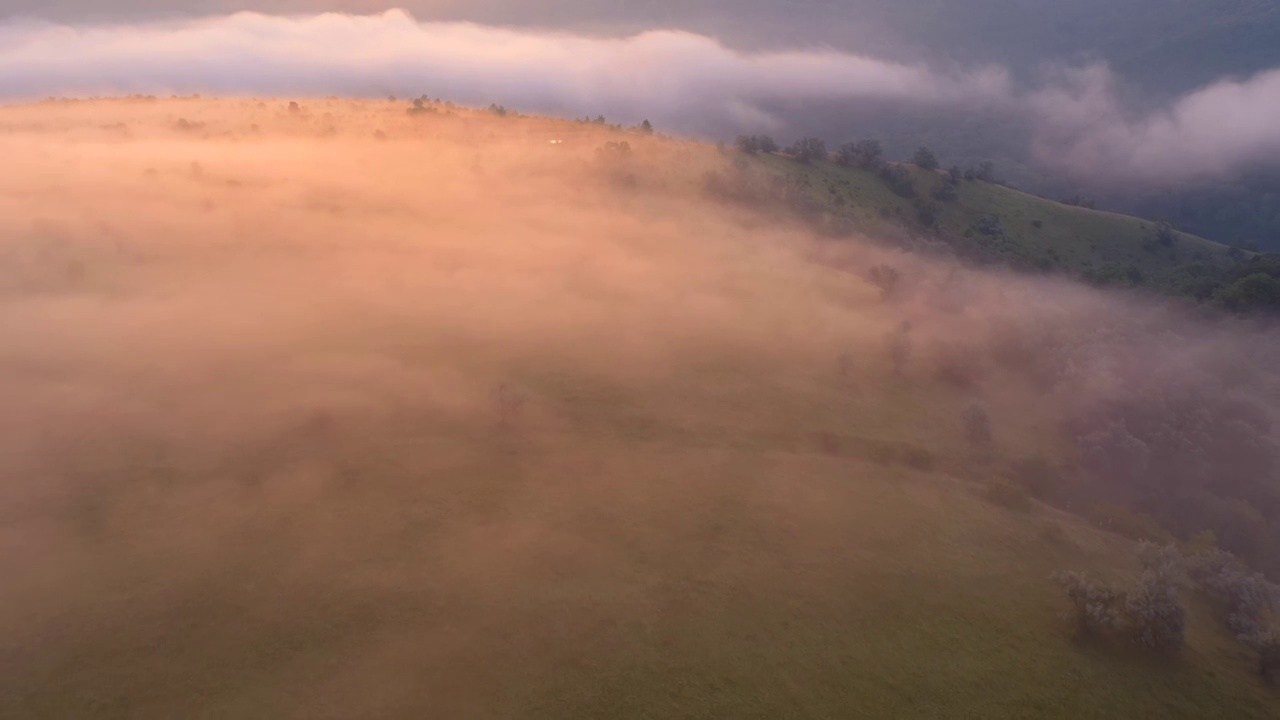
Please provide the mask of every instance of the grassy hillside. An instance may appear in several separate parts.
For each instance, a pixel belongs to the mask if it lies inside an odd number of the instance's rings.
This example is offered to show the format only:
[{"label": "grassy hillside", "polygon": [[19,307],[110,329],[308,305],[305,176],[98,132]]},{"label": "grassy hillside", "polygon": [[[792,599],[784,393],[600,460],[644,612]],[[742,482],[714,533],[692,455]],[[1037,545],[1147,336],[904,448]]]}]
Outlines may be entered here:
[{"label": "grassy hillside", "polygon": [[[929,172],[908,164],[900,166],[910,174],[915,196],[910,198],[895,193],[876,171],[824,162],[803,165],[781,155],[746,156],[763,172],[785,176],[792,187],[801,187],[805,197],[824,213],[849,221],[854,228],[873,235],[895,225],[909,228],[918,234],[941,238],[963,255],[1042,272],[1060,272],[1106,284],[1144,285],[1177,292],[1187,273],[1217,276],[1253,255],[1199,237],[1175,231],[1171,244],[1158,242],[1155,221],[1063,204],[993,183],[971,180],[959,181],[955,200],[936,200],[933,195],[946,180],[945,172]],[[984,231],[983,220],[998,219],[998,229]]]},{"label": "grassy hillside", "polygon": [[[847,238],[819,237],[789,214],[750,211],[708,199],[706,173],[733,171],[735,161],[712,147],[580,123],[507,116],[435,104],[412,114],[406,102],[204,100],[66,102],[0,109],[0,238],[0,387],[6,398],[0,491],[0,717],[557,718],[1273,718],[1280,698],[1199,593],[1187,587],[1188,643],[1176,657],[1158,657],[1124,640],[1077,642],[1052,571],[1077,568],[1116,578],[1136,574],[1131,542],[1022,494],[1011,502],[992,493],[1020,459],[1041,455],[1073,485],[1084,482],[1066,421],[1107,402],[1219,371],[1206,357],[1229,357],[1232,388],[1271,398],[1279,385],[1246,334],[1221,337],[1157,309],[1056,279],[981,272]],[[968,182],[942,222],[957,228],[1000,206],[1013,233],[1043,217],[1046,253],[1073,229],[1138,241],[1142,221],[1057,206],[992,186]],[[914,207],[867,174],[761,156],[747,161],[756,173],[806,178],[850,222],[891,226]],[[892,297],[866,278],[885,263],[903,270],[903,292]],[[1063,240],[1064,263],[1128,251]],[[968,417],[980,405],[992,436],[976,447]]]}]

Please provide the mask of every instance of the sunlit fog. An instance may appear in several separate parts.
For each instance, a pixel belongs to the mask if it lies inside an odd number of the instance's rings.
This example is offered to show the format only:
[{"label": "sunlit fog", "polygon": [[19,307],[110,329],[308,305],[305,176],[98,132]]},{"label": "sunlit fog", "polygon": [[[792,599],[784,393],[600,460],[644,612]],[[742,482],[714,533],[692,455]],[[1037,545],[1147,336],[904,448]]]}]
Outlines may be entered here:
[{"label": "sunlit fog", "polygon": [[7,0],[0,4],[0,710],[2,720],[768,718],[1265,720],[1280,717],[1280,33],[1276,0],[1225,3],[824,0],[708,0],[629,2],[476,0]]}]

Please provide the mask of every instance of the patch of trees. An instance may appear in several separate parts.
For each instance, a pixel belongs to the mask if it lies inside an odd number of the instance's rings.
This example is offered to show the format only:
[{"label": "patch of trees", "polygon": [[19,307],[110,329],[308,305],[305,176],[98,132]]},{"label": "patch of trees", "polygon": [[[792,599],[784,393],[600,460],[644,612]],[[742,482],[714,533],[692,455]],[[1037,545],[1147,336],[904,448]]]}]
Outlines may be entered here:
[{"label": "patch of trees", "polygon": [[767,153],[773,153],[779,151],[779,146],[773,138],[767,135],[743,135],[736,138],[735,143],[735,147],[746,154]]},{"label": "patch of trees", "polygon": [[988,160],[971,167],[964,172],[964,179],[971,181],[979,181],[991,183],[997,182],[995,166],[993,162]]},{"label": "patch of trees", "polygon": [[799,163],[808,164],[827,159],[827,153],[825,142],[819,138],[807,137],[799,140],[787,148],[786,153]]},{"label": "patch of trees", "polygon": [[1223,626],[1256,655],[1258,675],[1271,682],[1280,679],[1280,628],[1274,622],[1280,608],[1280,587],[1248,569],[1233,555],[1218,549],[1196,550],[1186,555],[1174,545],[1139,541],[1135,553],[1143,573],[1136,582],[1108,583],[1076,571],[1057,573],[1053,577],[1063,587],[1071,608],[1070,616],[1078,636],[1096,638],[1125,637],[1144,647],[1166,654],[1175,654],[1184,646],[1188,617],[1179,593],[1181,587],[1201,593],[1209,602]]},{"label": "patch of trees", "polygon": [[946,203],[955,201],[959,198],[957,184],[948,178],[938,185],[932,195],[935,200]]},{"label": "patch of trees", "polygon": [[997,238],[1005,236],[1006,232],[1004,225],[999,215],[989,214],[980,217],[972,223],[971,228],[976,233],[993,238]]},{"label": "patch of trees", "polygon": [[408,114],[417,116],[425,114],[438,112],[435,107],[428,105],[429,99],[425,96],[413,100],[412,105],[407,111]]},{"label": "patch of trees", "polygon": [[1144,647],[1163,654],[1177,654],[1185,645],[1187,613],[1172,580],[1157,573],[1144,573],[1138,582],[1129,584],[1104,582],[1079,572],[1070,571],[1056,574],[1054,578],[1063,588],[1071,607],[1071,616],[1078,638],[1126,638]]},{"label": "patch of trees", "polygon": [[1175,385],[1153,385],[1145,390],[1103,402],[1067,423],[1089,481],[1076,487],[1080,502],[1113,504],[1150,517],[1175,536],[1185,540],[1207,531],[1213,534],[1219,546],[1257,566],[1280,570],[1280,555],[1274,539],[1280,538],[1280,487],[1273,478],[1280,467],[1280,449],[1273,438],[1270,414],[1246,397],[1211,391],[1208,387],[1181,382]]},{"label": "patch of trees", "polygon": [[916,189],[910,172],[903,165],[889,164],[884,164],[879,171],[879,177],[889,187],[891,191],[903,198],[914,198],[916,194]]},{"label": "patch of trees", "polygon": [[912,158],[912,163],[925,170],[930,171],[936,170],[940,167],[940,163],[935,153],[927,147],[921,146],[915,152]]},{"label": "patch of trees", "polygon": [[879,170],[884,163],[882,146],[880,142],[872,139],[866,139],[857,142],[844,144],[837,151],[834,158],[836,163],[842,166]]}]

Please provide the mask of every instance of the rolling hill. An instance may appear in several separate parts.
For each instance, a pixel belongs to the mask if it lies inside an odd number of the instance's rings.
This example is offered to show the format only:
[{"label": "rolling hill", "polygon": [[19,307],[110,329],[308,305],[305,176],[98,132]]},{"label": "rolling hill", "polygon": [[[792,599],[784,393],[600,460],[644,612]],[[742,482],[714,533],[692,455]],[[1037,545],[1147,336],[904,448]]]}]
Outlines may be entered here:
[{"label": "rolling hill", "polygon": [[[1069,427],[1112,407],[1206,387],[1196,418],[1226,399],[1250,447],[1203,445],[1212,462],[1256,457],[1250,401],[1271,413],[1279,386],[1263,334],[1189,319],[1170,307],[1054,277],[971,267],[864,237],[918,224],[917,207],[870,173],[576,122],[405,101],[130,98],[0,108],[0,238],[0,385],[7,399],[0,491],[0,717],[529,717],[1274,718],[1280,693],[1257,676],[1257,657],[1225,627],[1211,598],[1185,585],[1186,647],[1165,657],[1122,639],[1076,639],[1053,571],[1078,569],[1113,579],[1138,575],[1133,541],[1094,519],[1089,455]],[[1219,263],[1227,249],[1188,235],[1149,253],[1145,220],[1072,208],[974,180],[940,210],[936,226],[959,235],[998,214],[1004,239],[971,239],[999,256],[1084,270],[1105,262],[1134,262],[1153,276],[1196,257]],[[908,169],[922,194],[942,176]],[[874,278],[887,266],[900,277],[892,288]],[[1212,488],[1235,502],[1247,489]]]},{"label": "rolling hill", "polygon": [[[727,182],[756,199],[783,198],[790,208],[804,214],[821,216],[824,225],[879,238],[895,238],[909,246],[920,246],[922,240],[934,240],[934,246],[976,262],[999,264],[1027,271],[1061,274],[1103,285],[1140,286],[1204,300],[1223,283],[1234,268],[1246,266],[1256,255],[1179,231],[1154,221],[1067,204],[1031,195],[1000,184],[970,179],[951,183],[945,171],[926,171],[909,164],[889,164],[880,170],[898,169],[909,184],[909,189],[898,193],[881,171],[830,162],[798,163],[784,154],[741,155],[735,168],[726,171]],[[943,200],[938,193],[945,185],[955,190]]]}]

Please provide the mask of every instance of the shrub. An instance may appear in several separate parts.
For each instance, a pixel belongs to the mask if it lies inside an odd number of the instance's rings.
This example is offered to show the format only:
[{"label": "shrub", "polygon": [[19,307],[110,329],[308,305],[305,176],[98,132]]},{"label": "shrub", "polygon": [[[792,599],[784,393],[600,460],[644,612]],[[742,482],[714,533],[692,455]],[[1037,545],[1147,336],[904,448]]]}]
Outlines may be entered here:
[{"label": "shrub", "polygon": [[941,166],[935,153],[927,147],[921,146],[915,152],[912,159],[912,163],[925,170],[932,171],[937,169]]},{"label": "shrub", "polygon": [[934,199],[940,202],[951,202],[958,199],[958,193],[956,185],[949,180],[940,184],[935,190],[932,195]]},{"label": "shrub", "polygon": [[1258,670],[1260,675],[1269,682],[1275,682],[1280,681],[1280,628],[1273,628],[1255,632],[1242,638],[1245,643],[1258,654]]},{"label": "shrub", "polygon": [[1120,633],[1124,627],[1126,595],[1123,589],[1118,586],[1097,581],[1080,572],[1074,571],[1054,573],[1053,579],[1064,588],[1072,609],[1072,617],[1078,636],[1104,636]]},{"label": "shrub", "polygon": [[778,151],[778,144],[769,136],[765,135],[755,136],[757,135],[747,136],[743,135],[735,139],[735,146],[741,151],[750,154],[759,152],[768,153],[772,153]]},{"label": "shrub", "polygon": [[1104,583],[1079,572],[1057,572],[1053,577],[1065,590],[1072,607],[1072,617],[1078,636],[1105,637],[1109,636],[1126,637],[1146,648],[1165,654],[1177,653],[1185,644],[1187,612],[1172,581],[1153,572],[1145,572],[1136,586],[1130,589],[1117,584]]},{"label": "shrub", "polygon": [[798,141],[788,148],[787,152],[798,162],[806,164],[825,159],[827,155],[825,143],[819,138],[807,137]]},{"label": "shrub", "polygon": [[1157,244],[1164,247],[1172,247],[1177,241],[1178,237],[1177,233],[1171,224],[1162,220],[1155,226],[1155,235],[1154,239]]},{"label": "shrub", "polygon": [[1166,654],[1177,653],[1185,644],[1187,614],[1172,579],[1152,570],[1144,573],[1136,589],[1126,596],[1125,613],[1134,639],[1142,646]]},{"label": "shrub", "polygon": [[881,165],[883,149],[878,140],[863,140],[856,143],[846,143],[839,148],[835,155],[835,161],[839,164],[845,166],[855,166],[863,168],[873,168]]},{"label": "shrub", "polygon": [[999,216],[995,215],[984,215],[972,224],[972,228],[977,232],[990,237],[1003,237],[1005,234],[1005,229]]},{"label": "shrub", "polygon": [[1219,550],[1193,556],[1187,563],[1187,573],[1214,602],[1221,617],[1228,628],[1242,637],[1255,634],[1263,628],[1271,615],[1280,609],[1280,588],[1259,573],[1249,571],[1230,553]]},{"label": "shrub", "polygon": [[1186,576],[1184,557],[1174,545],[1157,543],[1146,540],[1139,540],[1135,552],[1137,558],[1144,571],[1155,574],[1175,582],[1180,581]]},{"label": "shrub", "polygon": [[917,194],[909,171],[904,167],[897,165],[885,165],[880,172],[880,177],[895,194],[905,198],[913,198]]}]

